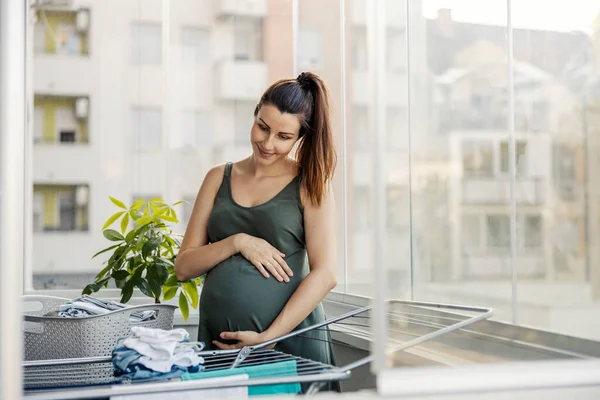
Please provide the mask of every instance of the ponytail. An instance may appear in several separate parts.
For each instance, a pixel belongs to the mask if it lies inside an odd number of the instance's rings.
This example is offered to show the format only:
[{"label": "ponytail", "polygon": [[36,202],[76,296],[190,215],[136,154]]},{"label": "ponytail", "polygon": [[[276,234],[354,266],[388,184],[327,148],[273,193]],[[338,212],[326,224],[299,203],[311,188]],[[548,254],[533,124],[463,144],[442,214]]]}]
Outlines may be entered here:
[{"label": "ponytail", "polygon": [[271,104],[278,108],[280,112],[298,115],[301,125],[299,141],[296,157],[300,171],[300,178],[306,188],[309,200],[313,205],[320,206],[324,200],[329,184],[332,180],[337,160],[331,127],[329,97],[328,90],[323,80],[316,74],[309,72],[303,72],[295,79],[287,79],[278,81],[271,85],[263,95],[255,110],[255,116],[264,104]]}]

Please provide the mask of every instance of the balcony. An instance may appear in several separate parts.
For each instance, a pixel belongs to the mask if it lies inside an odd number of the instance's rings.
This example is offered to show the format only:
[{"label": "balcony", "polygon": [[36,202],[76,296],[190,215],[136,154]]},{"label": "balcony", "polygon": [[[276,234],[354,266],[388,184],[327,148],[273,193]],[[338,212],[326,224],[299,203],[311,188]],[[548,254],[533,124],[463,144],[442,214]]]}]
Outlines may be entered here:
[{"label": "balcony", "polygon": [[68,95],[87,94],[92,92],[97,79],[93,79],[93,71],[92,64],[89,58],[85,57],[66,56],[49,54],[36,54],[34,66],[34,73],[33,84],[35,93],[41,93],[64,94]]},{"label": "balcony", "polygon": [[[487,178],[469,177],[465,177],[461,182],[462,190],[461,195],[463,204],[508,204],[510,199],[510,182],[508,178],[497,178],[491,177]],[[545,203],[547,198],[542,179],[538,178],[526,178],[522,179],[518,179],[515,184],[515,192],[516,202],[522,204],[530,204],[535,205]]]},{"label": "balcony", "polygon": [[264,62],[254,61],[226,60],[217,65],[215,84],[216,97],[221,100],[242,101],[248,101],[257,102],[267,86],[267,67]]},{"label": "balcony", "polygon": [[216,14],[217,18],[227,17],[231,16],[252,17],[258,18],[265,17],[267,13],[267,4],[266,0],[216,0]]},{"label": "balcony", "polygon": [[[84,144],[35,144],[33,154],[34,165],[33,170],[33,180],[36,182],[49,182],[74,183],[89,182],[93,177],[97,170],[97,165],[94,161],[98,150]],[[56,160],[68,160],[68,162],[59,162]],[[74,166],[82,166],[75,169]]]}]

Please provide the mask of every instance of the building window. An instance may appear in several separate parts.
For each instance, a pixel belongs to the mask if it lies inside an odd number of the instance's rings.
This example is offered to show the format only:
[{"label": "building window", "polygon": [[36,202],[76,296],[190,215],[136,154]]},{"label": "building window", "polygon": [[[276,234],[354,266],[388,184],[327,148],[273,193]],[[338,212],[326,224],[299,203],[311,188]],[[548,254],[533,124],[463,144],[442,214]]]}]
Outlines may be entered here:
[{"label": "building window", "polygon": [[181,32],[182,57],[184,64],[191,65],[205,64],[210,62],[210,35],[208,30],[199,28],[183,28]]},{"label": "building window", "polygon": [[354,186],[353,196],[354,224],[354,230],[357,232],[361,232],[365,230],[371,229],[371,221],[370,196],[369,196],[371,189],[367,186]]},{"label": "building window", "polygon": [[553,144],[553,171],[554,179],[558,182],[576,182],[577,175],[576,174],[576,150],[564,144]]},{"label": "building window", "polygon": [[510,248],[510,221],[508,215],[488,215],[486,221],[486,230],[487,248],[505,249]]},{"label": "building window", "polygon": [[408,130],[406,114],[406,109],[401,107],[388,107],[386,111],[386,130],[387,144],[390,149],[400,149],[404,148],[408,149],[407,142],[408,144]]},{"label": "building window", "polygon": [[357,72],[366,71],[368,64],[368,60],[366,34],[366,30],[363,28],[357,28],[359,27],[353,29],[352,36],[351,58],[352,64],[352,69]]},{"label": "building window", "polygon": [[[526,153],[527,155],[527,143],[524,141],[516,141],[515,145],[516,153],[516,173],[519,175],[525,175],[527,170]],[[500,145],[500,162],[501,160],[500,169],[501,173],[505,174],[509,173],[509,142],[502,142]]]},{"label": "building window", "polygon": [[[386,211],[387,215],[387,228],[391,231],[404,232],[409,230],[409,194],[410,192],[407,186],[393,185],[387,187]],[[368,214],[371,210],[364,210]]]},{"label": "building window", "polygon": [[76,231],[88,231],[88,219],[89,185],[34,185],[33,216],[33,226],[34,232],[49,231],[63,231],[67,232]]},{"label": "building window", "polygon": [[71,130],[61,130],[60,133],[60,142],[63,143],[74,143],[75,141],[75,131]]},{"label": "building window", "polygon": [[320,31],[313,29],[300,29],[298,35],[298,64],[301,69],[319,69],[323,68],[323,38]]},{"label": "building window", "polygon": [[478,177],[489,177],[494,175],[494,149],[492,141],[464,141],[462,145],[463,171],[465,176]]},{"label": "building window", "polygon": [[462,247],[463,250],[478,249],[481,247],[481,219],[480,215],[464,214],[462,217],[461,227]]},{"label": "building window", "polygon": [[262,60],[261,42],[262,26],[260,20],[236,18],[234,29],[234,59],[240,61],[258,61]]},{"label": "building window", "polygon": [[89,10],[82,9],[76,12],[72,11],[41,10],[37,12],[34,30],[34,52],[39,53],[58,54],[62,55],[73,56],[88,55],[87,43],[89,16]]},{"label": "building window", "polygon": [[542,228],[542,219],[540,215],[529,215],[524,217],[524,248],[538,248],[542,247],[542,237],[543,233]]},{"label": "building window", "polygon": [[162,142],[162,113],[160,109],[148,108],[137,108],[137,107],[132,110],[131,122],[133,143],[135,149],[142,150],[156,150],[161,148]]},{"label": "building window", "polygon": [[354,149],[358,151],[368,151],[370,148],[371,139],[370,135],[368,110],[367,107],[361,106],[353,106],[352,111],[353,128],[354,132],[352,136],[354,140]]},{"label": "building window", "polygon": [[408,56],[407,52],[406,37],[404,31],[388,30],[386,45],[387,49],[386,54],[386,61],[387,71],[393,73],[399,73],[403,74],[406,73]]},{"label": "building window", "polygon": [[162,28],[160,24],[156,23],[146,23],[134,22],[131,29],[132,39],[132,47],[131,51],[132,61],[133,65],[160,65],[162,62]]}]

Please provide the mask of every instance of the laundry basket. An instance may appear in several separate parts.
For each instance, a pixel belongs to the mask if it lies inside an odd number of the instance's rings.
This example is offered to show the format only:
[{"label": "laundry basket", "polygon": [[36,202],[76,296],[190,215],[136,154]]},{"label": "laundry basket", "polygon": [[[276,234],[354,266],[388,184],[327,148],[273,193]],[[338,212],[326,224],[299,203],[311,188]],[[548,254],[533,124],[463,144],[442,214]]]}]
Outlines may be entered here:
[{"label": "laundry basket", "polygon": [[[68,318],[46,315],[58,311],[59,306],[70,300],[58,297],[33,295],[35,296],[22,296],[25,304],[40,303],[42,309],[24,312],[22,329],[24,333],[24,357],[25,361],[97,357],[110,356],[119,339],[130,335],[132,326],[139,326],[169,330],[173,329],[173,319],[176,306],[165,304],[154,304],[128,307],[120,310],[112,311],[102,315],[74,318]],[[134,312],[154,310],[157,318],[147,321],[136,321],[129,318]]]}]

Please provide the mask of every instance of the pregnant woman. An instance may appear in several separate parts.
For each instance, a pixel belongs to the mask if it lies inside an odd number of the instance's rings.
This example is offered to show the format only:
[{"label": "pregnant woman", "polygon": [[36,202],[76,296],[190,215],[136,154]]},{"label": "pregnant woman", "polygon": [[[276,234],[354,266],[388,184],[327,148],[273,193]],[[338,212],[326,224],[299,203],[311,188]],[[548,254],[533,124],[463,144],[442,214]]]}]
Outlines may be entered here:
[{"label": "pregnant woman", "polygon": [[[303,73],[295,79],[280,80],[268,88],[255,108],[250,137],[253,152],[247,159],[215,167],[208,172],[199,191],[175,266],[178,279],[189,279],[207,273],[200,300],[199,340],[205,342],[209,348],[230,349],[261,343],[326,319],[321,302],[336,284],[335,207],[331,185],[336,159],[330,123],[328,92],[321,78],[311,73]],[[330,334],[327,329],[317,329],[278,343],[276,349],[294,355],[334,365]],[[289,156],[297,144],[295,159]]]}]

